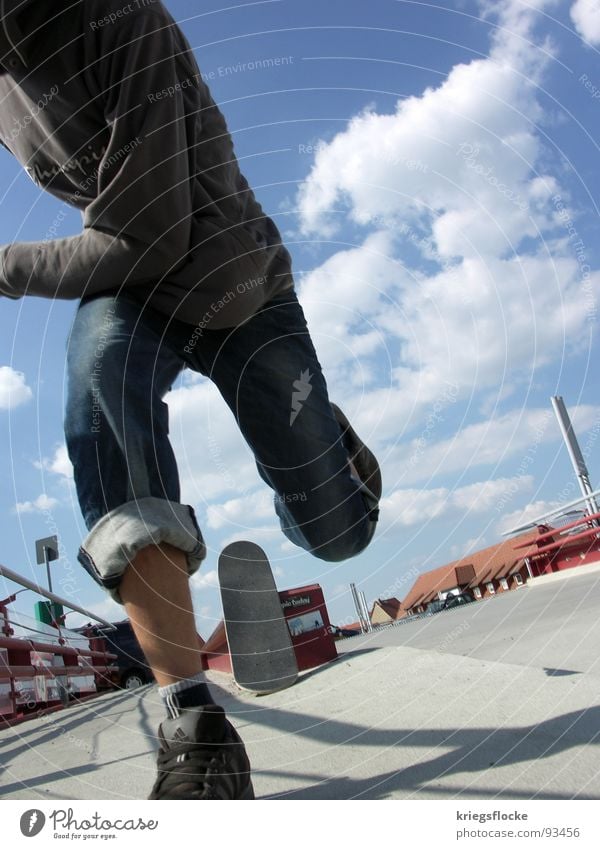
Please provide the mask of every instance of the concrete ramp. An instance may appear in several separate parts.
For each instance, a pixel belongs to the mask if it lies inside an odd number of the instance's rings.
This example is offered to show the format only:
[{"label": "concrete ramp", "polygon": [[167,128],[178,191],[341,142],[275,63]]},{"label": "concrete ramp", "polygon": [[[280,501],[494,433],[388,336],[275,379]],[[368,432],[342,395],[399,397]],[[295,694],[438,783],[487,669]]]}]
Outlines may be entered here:
[{"label": "concrete ramp", "polygon": [[[295,687],[262,698],[238,692],[227,674],[208,672],[216,699],[223,704],[245,741],[255,772],[254,781],[257,797],[285,799],[534,799],[600,799],[600,677],[594,651],[586,646],[596,633],[600,610],[594,575],[570,581],[567,590],[557,591],[557,584],[524,591],[339,643],[342,655],[329,665],[303,674]],[[4,799],[145,799],[154,778],[154,735],[164,712],[154,686],[135,691],[116,693],[0,732],[0,797]],[[561,629],[566,643],[561,654]]]}]

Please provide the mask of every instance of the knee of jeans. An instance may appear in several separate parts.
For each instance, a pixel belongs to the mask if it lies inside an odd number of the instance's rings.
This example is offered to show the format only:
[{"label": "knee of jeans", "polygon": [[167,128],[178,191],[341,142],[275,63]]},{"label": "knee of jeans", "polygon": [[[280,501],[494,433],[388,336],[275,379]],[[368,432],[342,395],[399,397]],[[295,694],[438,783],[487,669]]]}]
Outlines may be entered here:
[{"label": "knee of jeans", "polygon": [[366,522],[335,537],[323,544],[311,549],[311,553],[319,559],[328,562],[340,562],[354,557],[361,553],[368,545],[373,535],[374,524],[367,519]]}]

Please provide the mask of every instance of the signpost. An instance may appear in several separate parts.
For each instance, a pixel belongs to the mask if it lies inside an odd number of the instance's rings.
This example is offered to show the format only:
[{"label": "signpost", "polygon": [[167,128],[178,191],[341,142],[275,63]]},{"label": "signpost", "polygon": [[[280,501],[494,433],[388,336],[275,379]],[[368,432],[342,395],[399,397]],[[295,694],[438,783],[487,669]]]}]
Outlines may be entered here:
[{"label": "signpost", "polygon": [[59,559],[57,535],[49,537],[36,540],[36,548],[37,564],[46,564],[49,591],[52,592],[51,576],[50,571],[50,562]]}]

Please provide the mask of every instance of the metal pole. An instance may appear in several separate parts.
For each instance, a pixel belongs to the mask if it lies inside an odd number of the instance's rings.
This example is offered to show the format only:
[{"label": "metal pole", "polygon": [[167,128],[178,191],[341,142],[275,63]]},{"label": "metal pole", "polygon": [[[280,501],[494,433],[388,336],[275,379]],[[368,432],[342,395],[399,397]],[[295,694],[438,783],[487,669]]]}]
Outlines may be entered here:
[{"label": "metal pole", "polygon": [[365,593],[361,591],[360,594],[360,598],[362,605],[366,623],[367,623],[367,630],[369,633],[372,632],[373,628],[369,615],[366,599]]},{"label": "metal pole", "polygon": [[44,555],[44,559],[46,567],[47,572],[48,584],[48,589],[52,594],[52,588],[50,568],[49,549],[47,546],[43,546]]},{"label": "metal pole", "polygon": [[113,624],[86,609],[75,604],[57,595],[46,590],[39,585],[32,582],[10,569],[0,564],[0,576],[31,590],[48,599],[62,605],[70,610],[78,612],[89,618],[106,626],[112,630],[116,630]]},{"label": "metal pole", "polygon": [[351,591],[355,605],[356,610],[363,633],[368,632],[368,627],[363,614],[362,608],[359,597],[358,592],[354,583],[351,583],[350,586]]},{"label": "metal pole", "polygon": [[[530,529],[544,521],[548,520],[560,514],[564,514],[568,509],[582,503],[587,500],[587,496],[576,499],[544,513],[531,520],[527,523],[502,532],[501,536],[507,536]],[[600,496],[600,488],[591,493],[592,497]]]},{"label": "metal pole", "polygon": [[551,401],[574,469],[582,492],[585,498],[588,509],[590,515],[598,512],[598,506],[593,496],[593,489],[590,483],[589,476],[585,461],[580,449],[564,400],[561,396],[552,396]]}]

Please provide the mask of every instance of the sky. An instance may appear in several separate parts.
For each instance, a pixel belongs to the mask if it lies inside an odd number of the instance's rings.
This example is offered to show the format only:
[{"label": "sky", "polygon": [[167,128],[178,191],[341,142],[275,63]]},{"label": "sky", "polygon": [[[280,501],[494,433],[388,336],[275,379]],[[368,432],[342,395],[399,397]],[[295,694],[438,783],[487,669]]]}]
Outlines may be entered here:
[{"label": "sky", "polygon": [[[356,619],[348,585],[353,581],[371,603],[377,598],[406,596],[418,574],[501,540],[501,533],[580,496],[579,489],[549,399],[560,394],[568,406],[594,484],[600,487],[600,412],[598,354],[600,156],[597,143],[600,112],[600,8],[595,0],[420,3],[401,0],[268,0],[222,6],[213,0],[194,15],[185,0],[168,0],[167,6],[192,44],[199,66],[226,118],[241,166],[264,209],[274,218],[292,255],[295,284],[333,400],[340,405],[381,463],[384,487],[379,526],[368,550],[343,563],[327,564],[291,544],[281,533],[270,496],[225,404],[209,381],[187,371],[168,395],[171,436],[179,463],[183,501],[194,506],[209,552],[192,583],[199,633],[207,638],[221,616],[216,574],[219,551],[233,539],[252,538],[267,551],[280,589],[320,583],[333,621],[344,625]],[[62,557],[52,566],[54,591],[112,621],[125,614],[79,567],[76,550],[86,534],[64,445],[65,344],[77,303],[26,298],[13,303],[0,298],[0,563],[45,585],[45,570],[36,564],[35,539],[57,533]],[[4,150],[0,154],[0,243],[41,239],[59,227],[61,236],[80,232],[81,215],[41,192]],[[31,614],[34,593],[22,593],[13,608]],[[16,587],[0,579],[0,596]],[[84,618],[71,613],[66,624],[79,625]]]}]

